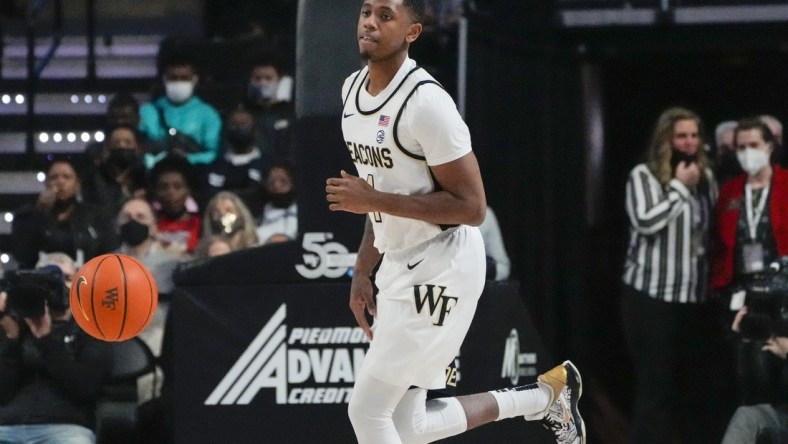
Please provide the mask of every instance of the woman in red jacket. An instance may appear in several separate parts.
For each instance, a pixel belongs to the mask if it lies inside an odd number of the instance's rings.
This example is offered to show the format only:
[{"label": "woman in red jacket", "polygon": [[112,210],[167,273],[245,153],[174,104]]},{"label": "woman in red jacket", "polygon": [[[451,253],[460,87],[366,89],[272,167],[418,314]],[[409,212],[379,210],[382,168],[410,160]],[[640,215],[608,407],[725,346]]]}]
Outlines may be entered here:
[{"label": "woman in red jacket", "polygon": [[[731,307],[740,306],[744,301],[738,298],[757,286],[758,282],[768,278],[770,264],[788,255],[788,171],[770,162],[775,146],[775,137],[768,127],[758,119],[745,119],[740,121],[735,131],[736,154],[744,173],[727,182],[721,189],[715,210],[717,226],[716,249],[712,259],[712,289],[723,294],[733,293]],[[770,334],[768,313],[755,313],[754,307],[750,307],[750,313],[742,319],[740,337],[736,344],[738,379],[742,401],[747,404],[773,401],[772,381],[775,376],[767,353],[760,351]],[[751,290],[748,299],[761,293]]]}]

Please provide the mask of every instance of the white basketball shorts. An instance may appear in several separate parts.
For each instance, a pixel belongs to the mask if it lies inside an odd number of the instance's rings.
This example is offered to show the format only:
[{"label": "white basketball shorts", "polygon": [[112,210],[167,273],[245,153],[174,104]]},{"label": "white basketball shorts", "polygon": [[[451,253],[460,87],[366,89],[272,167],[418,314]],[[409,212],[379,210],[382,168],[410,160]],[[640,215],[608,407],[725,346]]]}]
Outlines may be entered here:
[{"label": "white basketball shorts", "polygon": [[390,384],[416,386],[427,389],[440,389],[445,387],[445,369],[457,354],[473,319],[478,300],[484,287],[486,268],[485,252],[482,238],[478,228],[461,225],[444,231],[432,239],[409,249],[386,253],[375,276],[375,284],[379,290],[377,297],[377,315],[372,326],[373,338],[361,370]]}]

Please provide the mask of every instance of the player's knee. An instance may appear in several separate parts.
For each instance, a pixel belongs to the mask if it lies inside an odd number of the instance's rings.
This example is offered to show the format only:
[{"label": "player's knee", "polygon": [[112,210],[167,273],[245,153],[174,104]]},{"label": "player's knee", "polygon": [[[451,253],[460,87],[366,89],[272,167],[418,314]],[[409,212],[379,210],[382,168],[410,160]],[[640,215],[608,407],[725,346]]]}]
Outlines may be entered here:
[{"label": "player's knee", "polygon": [[374,408],[371,408],[371,406],[359,401],[358,398],[351,397],[348,407],[348,416],[354,429],[363,429],[382,419],[382,415],[377,414]]}]

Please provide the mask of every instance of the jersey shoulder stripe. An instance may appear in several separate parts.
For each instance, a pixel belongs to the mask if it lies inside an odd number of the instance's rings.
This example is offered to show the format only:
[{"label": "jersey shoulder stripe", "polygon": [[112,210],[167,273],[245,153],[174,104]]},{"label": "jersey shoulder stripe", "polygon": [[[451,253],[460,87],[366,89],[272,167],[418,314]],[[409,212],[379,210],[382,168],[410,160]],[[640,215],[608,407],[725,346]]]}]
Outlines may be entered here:
[{"label": "jersey shoulder stripe", "polygon": [[395,118],[392,130],[393,134],[393,139],[398,149],[405,155],[417,160],[426,161],[426,157],[417,155],[407,150],[401,143],[398,136],[398,127],[401,117],[409,99],[410,99],[420,86],[427,84],[434,84],[443,89],[442,85],[433,79],[429,79],[420,81],[416,84],[406,97]]}]

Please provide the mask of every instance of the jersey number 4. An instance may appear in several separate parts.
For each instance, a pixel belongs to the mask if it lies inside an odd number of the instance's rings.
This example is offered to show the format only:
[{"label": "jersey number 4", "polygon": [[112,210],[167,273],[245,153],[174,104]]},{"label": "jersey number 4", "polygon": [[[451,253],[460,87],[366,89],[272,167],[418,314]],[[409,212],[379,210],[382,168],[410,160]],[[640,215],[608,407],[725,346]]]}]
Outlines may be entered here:
[{"label": "jersey number 4", "polygon": [[[381,212],[375,212],[372,214],[375,222],[379,223],[382,222]],[[374,177],[372,174],[368,174],[367,178],[366,179],[367,183],[373,188],[375,187],[374,182]]]}]

